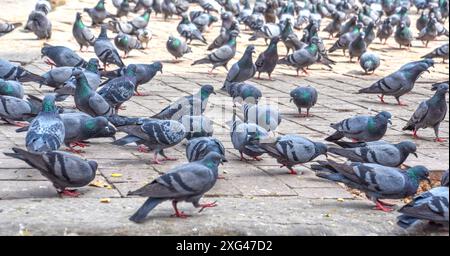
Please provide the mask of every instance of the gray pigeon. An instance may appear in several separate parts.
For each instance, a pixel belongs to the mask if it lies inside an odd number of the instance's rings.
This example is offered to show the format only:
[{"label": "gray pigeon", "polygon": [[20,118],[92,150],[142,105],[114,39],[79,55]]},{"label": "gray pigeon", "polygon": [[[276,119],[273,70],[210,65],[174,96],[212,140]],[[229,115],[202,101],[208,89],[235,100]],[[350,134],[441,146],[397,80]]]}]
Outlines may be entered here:
[{"label": "gray pigeon", "polygon": [[26,70],[22,67],[18,65],[15,65],[7,60],[1,59],[0,60],[0,79],[9,80],[16,80],[22,82],[31,82],[31,81],[39,83],[40,82],[44,79],[40,76],[32,73]]},{"label": "gray pigeon", "polygon": [[365,193],[367,197],[377,205],[375,209],[387,212],[392,212],[391,205],[380,200],[381,199],[402,199],[406,197],[413,196],[418,190],[420,182],[424,180],[429,181],[429,170],[423,166],[415,166],[406,170],[399,169],[394,167],[389,167],[371,163],[347,162],[343,164],[338,163],[328,158],[328,162],[319,161],[319,165],[312,165],[313,170],[316,170],[316,176],[337,182],[343,183],[353,189],[359,190]]},{"label": "gray pigeon", "polygon": [[275,68],[279,58],[277,45],[280,39],[279,37],[276,37],[272,38],[269,45],[267,49],[259,55],[255,63],[256,68],[258,73],[258,79],[260,79],[261,72],[268,73],[269,79],[272,80],[271,75]]},{"label": "gray pigeon", "polygon": [[420,16],[416,21],[416,28],[419,32],[424,28],[426,27],[429,21],[429,15],[425,14],[425,13],[423,10]]},{"label": "gray pigeon", "polygon": [[[128,135],[116,141],[112,144],[119,145],[125,145],[131,143],[135,143],[140,145],[139,150],[143,152],[148,151],[154,151],[154,157],[152,163],[155,164],[162,164],[158,159],[158,154],[164,157],[165,160],[176,160],[176,159],[167,157],[164,152],[164,149],[175,146],[185,138],[186,132],[184,126],[180,122],[172,120],[167,120],[147,119],[142,122],[138,122],[135,124],[129,124],[118,126],[113,121],[113,123],[119,131],[125,132]],[[148,150],[143,149],[142,145],[147,146]]]},{"label": "gray pigeon", "polygon": [[[294,32],[292,26],[291,20],[287,19],[285,22],[284,27],[280,35],[280,39],[282,40],[286,47],[287,51],[286,55],[288,55],[291,49],[293,52],[302,48],[307,45],[303,42],[302,42]],[[271,40],[275,39],[273,37]]]},{"label": "gray pigeon", "polygon": [[200,200],[206,192],[213,188],[217,180],[218,174],[218,165],[227,161],[223,156],[212,151],[201,160],[181,165],[174,168],[138,190],[128,193],[128,195],[134,195],[148,197],[146,201],[130,219],[132,222],[140,223],[144,221],[149,212],[155,208],[159,204],[167,200],[172,200],[172,204],[175,211],[175,217],[184,218],[189,216],[179,211],[177,207],[178,202],[184,201],[192,203],[195,208],[201,208],[199,212],[207,208],[216,207],[216,202],[204,204],[200,204]]},{"label": "gray pigeon", "polygon": [[376,35],[374,31],[375,24],[372,22],[370,22],[367,26],[364,31],[365,35],[364,40],[367,46],[367,47],[375,40],[376,36]]},{"label": "gray pigeon", "polygon": [[438,35],[438,32],[435,25],[437,22],[435,18],[432,18],[428,23],[426,27],[421,30],[417,38],[417,39],[423,41],[421,42],[425,44],[425,47],[429,47],[428,46],[429,41],[433,41]]},{"label": "gray pigeon", "polygon": [[186,146],[186,157],[190,163],[191,162],[197,161],[202,159],[211,152],[215,152],[225,157],[225,149],[221,141],[216,138],[210,137],[200,137],[189,140]]},{"label": "gray pigeon", "polygon": [[357,16],[353,16],[345,22],[341,27],[339,33],[335,36],[339,37],[347,33],[352,31],[357,26],[358,18]]},{"label": "gray pigeon", "polygon": [[10,96],[15,97],[21,99],[24,97],[24,90],[23,86],[20,82],[12,80],[4,80],[0,78],[0,95],[6,96]]},{"label": "gray pigeon", "polygon": [[413,142],[409,141],[404,141],[396,144],[384,143],[373,143],[369,142],[365,143],[351,143],[356,145],[355,147],[347,148],[337,148],[329,147],[328,152],[342,156],[353,162],[372,163],[380,164],[384,166],[397,167],[401,165],[407,158],[411,153],[417,157],[416,150],[416,146]]},{"label": "gray pigeon", "polygon": [[318,96],[318,94],[317,90],[313,87],[309,85],[305,87],[300,87],[300,86],[294,89],[290,92],[291,102],[293,101],[296,106],[297,106],[299,113],[300,116],[302,116],[301,109],[303,108],[307,108],[306,117],[310,116],[309,112],[311,107],[312,107],[316,104]]},{"label": "gray pigeon", "polygon": [[394,30],[394,28],[391,22],[390,18],[386,18],[383,22],[381,26],[378,28],[377,32],[376,37],[380,39],[380,43],[384,40],[383,44],[385,45],[387,41],[388,38],[393,34]]},{"label": "gray pigeon", "polygon": [[437,84],[431,89],[436,91],[434,95],[429,99],[420,103],[420,104],[412,116],[403,129],[404,130],[413,130],[413,134],[414,138],[418,138],[417,133],[418,129],[422,128],[433,127],[436,136],[435,141],[440,142],[446,141],[439,137],[439,130],[440,124],[444,119],[446,115],[448,110],[446,100],[446,94],[448,93],[449,87],[448,81],[443,83]]},{"label": "gray pigeon", "polygon": [[258,125],[262,127],[268,131],[275,131],[277,127],[278,127],[282,120],[281,116],[278,110],[274,107],[270,105],[264,105],[246,104],[246,103],[242,105],[242,109],[244,114],[244,122],[249,123],[253,123]]},{"label": "gray pigeon", "polygon": [[126,70],[124,75],[110,80],[105,84],[101,88],[97,93],[104,98],[109,105],[115,109],[115,113],[117,113],[122,104],[130,99],[133,95],[135,90],[136,84],[136,74],[137,66],[133,64],[127,66]]},{"label": "gray pigeon", "polygon": [[93,46],[96,39],[94,35],[89,28],[88,29],[84,23],[83,24],[81,13],[77,11],[76,15],[76,19],[72,29],[72,33],[75,39],[80,46],[80,51],[82,51],[83,46],[88,48],[89,46]]},{"label": "gray pigeon", "polygon": [[239,26],[237,23],[233,25],[231,29],[227,29],[223,27],[221,27],[219,34],[208,47],[207,50],[209,51],[219,48],[225,44],[229,41],[232,34],[236,35],[236,37],[239,36]]},{"label": "gray pigeon", "polygon": [[62,87],[66,81],[70,79],[72,76],[74,70],[80,68],[65,66],[67,67],[58,67],[54,68],[47,72],[42,75],[44,79],[40,84],[40,85],[44,84],[50,87],[57,89]]},{"label": "gray pigeon", "polygon": [[345,52],[351,42],[356,39],[359,35],[362,25],[361,23],[357,23],[353,30],[339,36],[339,38],[328,51],[329,52],[331,53],[339,49],[343,50],[344,57],[345,56]]},{"label": "gray pigeon", "polygon": [[31,121],[40,111],[42,107],[42,103],[40,99],[34,96],[30,95],[28,96],[28,100],[25,100],[10,96],[6,96],[0,95],[0,118],[8,123],[21,127],[29,125],[19,122],[22,121]]},{"label": "gray pigeon", "polygon": [[193,95],[182,97],[173,102],[162,110],[157,114],[151,117],[158,119],[165,119],[180,120],[184,115],[197,116],[202,115],[206,108],[209,97],[212,94],[216,94],[212,85],[203,85],[197,93]]},{"label": "gray pigeon", "polygon": [[352,60],[355,56],[359,61],[361,55],[367,50],[367,45],[365,39],[365,32],[360,32],[358,36],[350,43],[348,47],[350,59],[350,62],[352,62]]},{"label": "gray pigeon", "polygon": [[22,23],[19,22],[15,23],[6,23],[0,22],[0,36],[2,36],[13,31],[14,30],[18,27],[22,26]]},{"label": "gray pigeon", "polygon": [[45,61],[48,64],[52,66],[61,67],[67,66],[72,67],[83,67],[88,63],[72,50],[66,47],[62,46],[54,46],[46,45],[41,49],[41,54],[47,58]]},{"label": "gray pigeon", "polygon": [[77,70],[73,74],[76,79],[76,86],[74,98],[76,107],[81,111],[88,114],[92,116],[108,116],[114,114],[114,109],[109,105],[107,101],[94,90],[90,86],[85,76],[82,71]]},{"label": "gray pigeon", "polygon": [[213,135],[213,130],[212,121],[208,118],[205,116],[194,116],[186,115],[181,118],[180,122],[184,125],[186,132],[186,139],[190,140],[191,139],[199,137],[209,137]]},{"label": "gray pigeon", "polygon": [[180,22],[177,27],[177,30],[180,35],[185,38],[188,43],[191,43],[193,39],[194,40],[198,40],[204,43],[204,44],[208,44],[205,38],[202,34],[200,30],[196,27],[196,25],[191,22],[186,14],[182,14],[182,19]]},{"label": "gray pigeon", "polygon": [[332,21],[322,30],[329,33],[329,38],[331,38],[341,30],[342,24],[341,16],[339,14],[337,11],[332,14]]},{"label": "gray pigeon", "polygon": [[51,22],[46,15],[46,13],[39,11],[32,11],[28,18],[27,25],[26,23],[26,28],[33,32],[37,37],[39,39],[50,39],[52,34],[52,24]]},{"label": "gray pigeon", "polygon": [[377,54],[370,52],[365,52],[360,56],[359,63],[361,67],[365,72],[365,74],[368,74],[370,72],[374,73],[376,69],[380,66],[380,58]]},{"label": "gray pigeon", "polygon": [[223,86],[221,89],[222,90],[228,91],[228,86],[232,83],[239,82],[243,82],[251,78],[255,75],[256,71],[256,67],[252,60],[252,56],[255,51],[255,46],[249,45],[246,49],[243,55],[239,61],[232,65],[228,73]]},{"label": "gray pigeon", "polygon": [[103,64],[105,69],[107,64],[114,64],[120,67],[121,67],[125,66],[120,57],[119,54],[116,49],[113,45],[109,40],[107,36],[107,31],[106,26],[102,25],[100,34],[96,40],[94,46],[94,50],[96,55]]},{"label": "gray pigeon", "polygon": [[281,136],[275,139],[265,139],[263,138],[259,140],[258,146],[265,150],[268,154],[276,159],[283,167],[287,167],[292,175],[296,175],[297,173],[293,168],[295,165],[302,164],[312,161],[316,158],[321,155],[327,155],[327,147],[324,143],[312,141],[304,137],[297,135],[291,134]]},{"label": "gray pigeon", "polygon": [[[162,73],[163,66],[161,62],[157,61],[151,64],[131,64],[136,66],[136,78],[135,95],[138,96],[143,96],[147,94],[140,93],[138,90],[138,86],[149,82],[154,78],[158,71]],[[102,75],[107,77],[111,79],[120,76],[124,76],[127,68],[126,67],[112,71],[107,72],[102,74]]]},{"label": "gray pigeon", "polygon": [[114,17],[105,9],[105,0],[99,0],[95,7],[93,8],[83,8],[84,12],[87,12],[90,17],[92,20],[92,26],[94,26],[102,24],[105,19],[110,17]]},{"label": "gray pigeon", "polygon": [[236,38],[237,34],[233,32],[230,36],[230,37],[227,43],[221,46],[216,50],[205,57],[201,59],[195,61],[190,65],[207,64],[211,63],[213,66],[209,73],[213,73],[212,72],[216,67],[223,66],[227,71],[228,69],[227,65],[229,61],[235,56],[236,52]]},{"label": "gray pigeon", "polygon": [[148,10],[149,8],[150,10],[152,6],[154,1],[152,0],[137,0],[135,1],[136,3],[135,7],[132,11],[136,13],[143,9]]},{"label": "gray pigeon", "polygon": [[135,37],[127,34],[121,33],[119,33],[114,39],[115,46],[120,50],[125,52],[123,58],[127,58],[130,51],[134,49],[140,50],[144,50],[144,48],[140,41]]},{"label": "gray pigeon", "polygon": [[147,49],[149,43],[152,38],[152,34],[150,30],[146,29],[138,29],[135,33],[135,35],[141,44],[144,45],[145,43],[145,47],[143,48]]},{"label": "gray pigeon", "polygon": [[260,138],[264,138],[268,136],[268,132],[263,128],[253,123],[245,123],[238,119],[233,114],[233,120],[230,125],[230,133],[231,141],[233,145],[234,149],[238,150],[240,154],[240,161],[248,160],[243,156],[245,155],[249,156],[258,161],[261,160],[259,157],[266,152],[258,146],[255,142]]},{"label": "gray pigeon", "polygon": [[55,96],[50,94],[45,96],[42,103],[42,107],[41,111],[35,119],[31,122],[25,139],[27,148],[29,152],[34,153],[39,153],[53,151],[57,150],[62,144],[64,140],[65,136],[65,130],[63,122],[61,118],[55,105]]},{"label": "gray pigeon", "polygon": [[263,38],[267,45],[267,41],[273,38],[273,37],[277,37],[281,35],[282,30],[280,24],[268,23],[266,23],[259,28],[255,30],[253,34],[249,39],[249,41],[254,41],[260,38]]},{"label": "gray pigeon", "polygon": [[173,57],[174,55],[175,59],[176,59],[180,58],[184,56],[184,54],[190,53],[192,52],[191,48],[187,45],[187,43],[173,36],[169,36],[169,38],[167,42],[166,43],[166,48]]},{"label": "gray pigeon", "polygon": [[121,0],[119,5],[117,7],[116,5],[117,11],[115,17],[120,18],[125,16],[126,17],[131,10],[131,9],[130,5],[129,0]]},{"label": "gray pigeon", "polygon": [[262,97],[262,92],[255,86],[251,84],[244,82],[240,82],[238,83],[232,83],[229,87],[229,92],[228,90],[229,95],[233,98],[233,103],[235,104],[237,102],[241,103],[254,104],[258,104],[259,99]]},{"label": "gray pigeon", "polygon": [[204,32],[214,23],[218,21],[218,18],[215,16],[208,13],[205,13],[201,11],[192,11],[189,13],[190,19],[191,19],[193,24],[203,33]]},{"label": "gray pigeon", "polygon": [[388,127],[388,123],[391,123],[391,115],[389,112],[383,111],[374,116],[359,115],[344,120],[338,123],[335,123],[330,125],[336,132],[324,140],[331,141],[336,141],[341,139],[344,137],[351,139],[355,141],[364,142],[375,141],[379,140],[384,136],[386,132]]},{"label": "gray pigeon", "polygon": [[358,93],[381,94],[379,97],[382,103],[384,103],[384,96],[387,95],[395,97],[399,105],[405,105],[400,101],[400,97],[405,94],[410,92],[414,87],[416,81],[423,72],[428,71],[429,67],[434,66],[434,63],[432,59],[425,59],[425,60],[409,63],[405,65],[395,72],[385,77],[373,84],[369,87],[365,88],[359,90]]},{"label": "gray pigeon", "polygon": [[167,19],[167,18],[171,18],[176,12],[175,0],[162,0],[161,6],[161,10],[164,15],[164,21],[168,20]]},{"label": "gray pigeon", "polygon": [[445,60],[449,59],[449,44],[447,43],[435,49],[431,52],[421,57],[424,58],[442,58],[442,62],[446,64]]},{"label": "gray pigeon", "polygon": [[406,23],[400,23],[397,27],[394,36],[394,38],[398,45],[399,43],[399,48],[403,47],[401,46],[406,46],[408,50],[412,46],[413,36],[411,31],[409,27],[404,24]]},{"label": "gray pigeon", "polygon": [[219,10],[217,8],[218,3],[216,1],[212,0],[198,0],[197,2],[203,10],[207,12],[207,13],[214,12],[219,13]]},{"label": "gray pigeon", "polygon": [[49,180],[57,190],[59,194],[74,197],[81,195],[75,190],[70,190],[66,188],[77,188],[86,186],[94,180],[98,166],[97,162],[94,161],[84,160],[76,156],[63,152],[57,151],[47,152],[40,154],[34,154],[18,148],[11,148],[15,153],[4,153],[5,155],[25,161],[30,166],[39,170],[41,174]]}]

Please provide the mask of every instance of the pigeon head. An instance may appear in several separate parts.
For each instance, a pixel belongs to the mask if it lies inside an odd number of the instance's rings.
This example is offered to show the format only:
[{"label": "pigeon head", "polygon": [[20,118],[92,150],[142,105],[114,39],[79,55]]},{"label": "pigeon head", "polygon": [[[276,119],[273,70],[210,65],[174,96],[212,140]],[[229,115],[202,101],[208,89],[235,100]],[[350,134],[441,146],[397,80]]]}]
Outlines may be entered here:
[{"label": "pigeon head", "polygon": [[255,47],[254,45],[251,45],[247,46],[247,47],[245,51],[245,54],[249,55],[253,55],[251,54],[255,53]]},{"label": "pigeon head", "polygon": [[127,35],[123,34],[119,34],[117,37],[117,42],[121,45],[126,47],[129,43],[129,37]]},{"label": "pigeon head", "polygon": [[448,82],[444,83],[441,83],[433,85],[432,89],[430,90],[434,91],[438,92],[436,93],[444,94],[448,92],[449,90],[449,86]]},{"label": "pigeon head", "polygon": [[210,152],[201,160],[208,168],[213,169],[217,168],[219,164],[223,164],[224,162],[228,162],[228,160],[223,155],[216,152]]},{"label": "pigeon head", "polygon": [[359,38],[364,39],[365,37],[365,32],[360,32],[359,37]]},{"label": "pigeon head", "polygon": [[99,0],[99,1],[95,7],[96,10],[104,10],[105,8],[105,0]]},{"label": "pigeon head", "polygon": [[408,169],[406,172],[409,177],[414,180],[418,182],[425,180],[431,183],[430,179],[429,178],[429,170],[425,167],[421,165],[418,165]]},{"label": "pigeon head", "polygon": [[90,136],[94,138],[109,137],[114,137],[114,136],[116,132],[115,128],[113,126],[109,125],[109,120],[104,117],[101,116],[99,117],[92,118],[86,121],[84,125],[83,130],[87,132]]},{"label": "pigeon head", "polygon": [[386,111],[383,111],[376,115],[377,120],[378,119],[385,120],[385,121],[390,123],[391,125],[392,123],[390,119],[392,118],[392,117],[391,113],[390,113]]},{"label": "pigeon head", "polygon": [[314,142],[316,149],[317,156],[318,155],[322,155],[322,154],[326,156],[327,157],[328,157],[327,152],[328,152],[328,148],[326,144],[319,142]]},{"label": "pigeon head", "polygon": [[405,23],[403,22],[402,22],[398,25],[400,29],[403,29],[407,27]]},{"label": "pigeon head", "polygon": [[221,19],[224,20],[229,20],[231,17],[232,16],[230,12],[226,11],[227,12],[223,12],[221,15]]},{"label": "pigeon head", "polygon": [[230,37],[234,37],[235,38],[239,36],[239,31],[237,30],[234,30],[230,31]]},{"label": "pigeon head", "polygon": [[45,112],[50,112],[54,113],[58,112],[58,110],[55,104],[55,95],[53,94],[47,94],[44,98],[42,104],[42,111]]},{"label": "pigeon head", "polygon": [[447,186],[448,188],[449,184],[449,170],[448,170],[444,172],[441,178],[441,186]]},{"label": "pigeon head", "polygon": [[80,12],[77,12],[76,15],[76,19],[77,21],[82,19],[80,18],[82,17]]},{"label": "pigeon head", "polygon": [[101,31],[98,37],[98,38],[107,39],[107,27],[106,25],[102,25],[101,27]]},{"label": "pigeon head", "polygon": [[98,59],[95,58],[91,58],[88,62],[86,68],[86,70],[96,73],[97,72],[99,67],[99,63]]},{"label": "pigeon head", "polygon": [[417,148],[416,144],[410,141],[404,141],[397,144],[397,147],[404,151],[405,153],[409,153],[414,155],[414,156],[418,157],[417,153],[416,152]]},{"label": "pigeon head", "polygon": [[272,38],[270,42],[270,45],[278,45],[276,44],[280,41],[280,37],[278,36],[276,36]]},{"label": "pigeon head", "polygon": [[211,23],[219,21],[218,20],[218,18],[217,17],[213,15],[209,15],[209,22]]},{"label": "pigeon head", "polygon": [[158,61],[155,62],[151,65],[155,68],[155,70],[162,72],[160,73],[163,73],[162,68],[163,70],[163,67],[162,62]]},{"label": "pigeon head", "polygon": [[91,168],[91,169],[96,171],[98,168],[98,163],[95,161],[88,161],[88,163]]},{"label": "pigeon head", "polygon": [[216,94],[214,90],[214,87],[211,85],[203,85],[200,90],[201,97],[203,98],[207,98],[212,94]]},{"label": "pigeon head", "polygon": [[135,76],[136,74],[137,66],[135,64],[131,64],[127,66],[125,70],[125,76]]}]

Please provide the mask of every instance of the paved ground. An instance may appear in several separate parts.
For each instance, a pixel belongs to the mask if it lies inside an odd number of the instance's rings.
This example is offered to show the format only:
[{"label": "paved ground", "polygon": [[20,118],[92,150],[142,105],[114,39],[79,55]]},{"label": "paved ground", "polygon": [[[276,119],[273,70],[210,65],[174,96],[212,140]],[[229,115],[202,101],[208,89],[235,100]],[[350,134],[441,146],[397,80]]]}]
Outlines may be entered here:
[{"label": "paved ground", "polygon": [[[161,166],[149,164],[151,155],[137,152],[136,147],[117,147],[109,144],[109,140],[95,140],[82,156],[99,162],[99,168],[96,180],[111,186],[110,188],[88,187],[81,189],[82,195],[74,199],[58,198],[55,190],[38,172],[22,162],[0,154],[0,235],[60,235],[64,234],[123,235],[172,235],[176,234],[199,235],[230,235],[234,234],[257,235],[379,235],[408,234],[394,225],[397,213],[384,213],[371,210],[372,203],[365,199],[350,193],[343,186],[316,178],[308,165],[296,167],[301,174],[297,176],[288,175],[286,169],[280,169],[274,160],[266,156],[262,162],[241,163],[237,153],[232,147],[224,121],[231,119],[231,108],[222,105],[232,103],[223,93],[211,98],[206,115],[215,121],[215,136],[224,142],[230,162],[221,168],[226,179],[220,180],[204,200],[218,201],[219,207],[197,214],[189,204],[182,205],[183,210],[195,216],[186,220],[168,218],[172,212],[169,202],[155,209],[149,221],[139,226],[126,220],[145,199],[126,197],[127,192],[140,187],[176,165],[185,162],[183,143],[168,150],[168,154],[178,157],[179,161],[167,163]],[[369,85],[409,61],[417,60],[420,56],[445,43],[444,38],[430,43],[429,48],[424,48],[419,41],[414,41],[411,51],[399,50],[392,37],[384,47],[376,41],[369,49],[381,55],[381,66],[374,75],[363,75],[358,63],[351,63],[339,53],[329,55],[338,63],[331,72],[320,66],[313,66],[309,76],[295,77],[295,69],[278,66],[273,75],[275,81],[251,79],[269,100],[280,102],[279,107],[284,119],[278,130],[280,134],[297,133],[319,141],[332,132],[329,124],[356,114],[372,114],[384,110],[393,113],[393,124],[384,139],[395,142],[411,138],[409,133],[400,131],[420,101],[427,99],[434,93],[430,91],[431,83],[447,79],[449,65],[437,63],[430,74],[426,73],[417,82],[413,92],[402,98],[409,106],[400,108],[391,97],[387,99],[389,104],[381,105],[376,96],[354,95],[355,90]],[[207,75],[209,65],[190,67],[191,62],[206,55],[206,46],[193,44],[193,53],[185,56],[183,62],[175,64],[165,49],[165,42],[170,34],[176,35],[177,18],[166,22],[152,16],[149,27],[155,36],[145,52],[133,51],[125,63],[147,63],[159,60],[164,62],[164,75],[158,75],[148,84],[140,87],[151,96],[133,97],[121,114],[132,116],[150,116],[174,99],[197,90],[201,84],[211,83],[219,90],[226,74],[221,68],[212,75]],[[0,57],[21,63],[28,69],[39,74],[50,69],[39,57],[43,41],[37,41],[32,33],[25,33],[20,30],[0,38]],[[449,166],[448,142],[435,143],[432,128],[419,132],[423,139],[417,140],[419,157],[407,159],[406,165],[424,164],[437,174]],[[48,43],[79,49],[70,32],[75,12],[95,4],[96,0],[71,1],[49,14],[54,26],[53,37]],[[295,86],[308,84],[316,87],[320,93],[317,105],[312,110],[313,118],[297,118],[295,106],[289,102],[289,93]],[[2,19],[13,21],[25,21],[32,5],[33,0],[17,1],[3,1]],[[0,124],[0,152],[9,151],[12,146],[24,146],[24,134],[16,134],[13,126]],[[41,96],[49,90],[27,82],[26,93]],[[249,36],[245,31],[239,39],[236,60],[242,55]],[[449,125],[448,116],[441,127],[441,136],[448,139]],[[210,43],[216,35],[220,24],[216,24],[206,38]],[[263,41],[257,41],[257,54],[266,48]],[[95,56],[92,48],[81,55],[87,58]],[[425,234],[442,234],[427,229]],[[413,230],[409,234],[422,233],[424,230]],[[112,177],[111,173],[121,173],[122,177]],[[280,55],[286,51],[280,43]],[[328,47],[335,41],[326,39]],[[110,199],[109,203],[101,203],[104,198]],[[85,23],[90,24],[89,17],[84,17]],[[70,99],[65,105],[74,105]]]}]

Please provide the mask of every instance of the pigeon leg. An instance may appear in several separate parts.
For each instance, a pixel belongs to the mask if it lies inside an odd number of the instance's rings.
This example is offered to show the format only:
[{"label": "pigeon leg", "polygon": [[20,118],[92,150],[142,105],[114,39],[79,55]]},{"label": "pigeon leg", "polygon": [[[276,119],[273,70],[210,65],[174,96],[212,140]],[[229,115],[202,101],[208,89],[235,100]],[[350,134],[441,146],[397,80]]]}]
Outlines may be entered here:
[{"label": "pigeon leg", "polygon": [[84,148],[90,146],[87,144],[82,142],[76,141],[78,142],[72,142],[69,144],[73,147],[79,147]]},{"label": "pigeon leg", "polygon": [[260,79],[261,72],[259,72],[258,75],[257,79],[260,80],[261,78]]},{"label": "pigeon leg", "polygon": [[158,153],[155,151],[153,159],[151,162],[153,164],[158,164],[158,165],[163,163],[159,161],[157,155],[158,157]]},{"label": "pigeon leg", "polygon": [[377,199],[376,203],[376,207],[374,207],[374,210],[380,210],[384,212],[389,212],[393,211],[393,209],[383,206]]},{"label": "pigeon leg", "polygon": [[195,205],[196,208],[200,208],[201,207],[201,209],[199,211],[199,213],[203,211],[204,209],[209,208],[217,207],[218,205],[217,206],[217,201],[216,201],[212,203],[200,204]]},{"label": "pigeon leg", "polygon": [[219,175],[218,175],[217,179],[226,180],[227,180],[225,176]]},{"label": "pigeon leg", "polygon": [[252,158],[257,161],[261,161],[264,160],[260,157],[256,156]]},{"label": "pigeon leg", "polygon": [[240,152],[240,161],[247,161],[249,160],[245,158],[242,152]]},{"label": "pigeon leg", "polygon": [[75,197],[77,197],[81,194],[75,190],[71,190],[65,189],[64,190],[57,192],[61,195],[59,196]]},{"label": "pigeon leg", "polygon": [[299,69],[297,69],[297,77],[301,76],[299,74]]},{"label": "pigeon leg", "polygon": [[86,153],[82,150],[79,150],[75,149],[71,146],[69,146],[66,150],[67,152],[76,153],[74,154],[79,154]]},{"label": "pigeon leg", "polygon": [[442,138],[441,138],[438,137],[433,140],[436,142],[446,142],[446,140]]},{"label": "pigeon leg", "polygon": [[409,106],[406,104],[401,102],[399,98],[396,97],[396,99],[398,103],[399,106]]},{"label": "pigeon leg", "polygon": [[174,161],[178,160],[177,158],[173,158],[166,156],[163,150],[161,150],[160,149],[159,154],[164,157],[164,161]]},{"label": "pigeon leg", "polygon": [[57,66],[56,65],[51,59],[47,58],[43,61],[47,64],[50,65],[50,66],[52,70],[53,66]]},{"label": "pigeon leg", "polygon": [[386,102],[384,100],[384,95],[378,96],[379,100],[380,98],[381,103],[386,104]]},{"label": "pigeon leg", "polygon": [[297,171],[295,171],[292,167],[288,167],[289,171],[290,171],[289,174],[293,175],[297,175],[298,174]]},{"label": "pigeon leg", "polygon": [[385,201],[378,200],[378,202],[384,206],[391,206],[391,207],[396,205],[396,204],[384,202]]},{"label": "pigeon leg", "polygon": [[440,125],[438,124],[433,127],[434,129],[435,134],[436,138],[433,140],[436,142],[445,142],[446,140],[439,137],[439,127]]},{"label": "pigeon leg", "polygon": [[139,145],[138,148],[138,152],[147,153],[149,152],[148,148],[144,145]]},{"label": "pigeon leg", "polygon": [[302,68],[302,71],[307,75],[309,75],[308,71],[304,68]]},{"label": "pigeon leg", "polygon": [[25,122],[14,122],[13,125],[20,127],[25,127],[29,126],[29,123]]},{"label": "pigeon leg", "polygon": [[417,135],[417,131],[418,130],[414,129],[413,134],[413,138],[415,139],[419,139],[419,136]]},{"label": "pigeon leg", "polygon": [[180,212],[177,207],[177,203],[179,202],[176,201],[172,201],[172,205],[175,211],[175,214],[171,216],[181,218],[186,218],[190,216],[183,213],[185,212]]},{"label": "pigeon leg", "polygon": [[310,112],[309,114],[310,109],[308,107],[307,110],[306,117],[310,117]]},{"label": "pigeon leg", "polygon": [[140,96],[148,96],[149,94],[138,92],[140,91],[136,91],[134,95],[139,97]]}]

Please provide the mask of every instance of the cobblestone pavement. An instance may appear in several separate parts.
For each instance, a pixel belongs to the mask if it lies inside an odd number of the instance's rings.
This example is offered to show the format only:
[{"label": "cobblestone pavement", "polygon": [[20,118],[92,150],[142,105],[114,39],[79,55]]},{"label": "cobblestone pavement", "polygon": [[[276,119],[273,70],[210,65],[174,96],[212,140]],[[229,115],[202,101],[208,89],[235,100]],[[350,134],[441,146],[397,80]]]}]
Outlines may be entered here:
[{"label": "cobblestone pavement", "polygon": [[[407,234],[395,225],[396,213],[384,213],[371,210],[372,202],[354,195],[338,184],[316,178],[308,165],[298,166],[299,176],[289,175],[286,169],[279,168],[277,162],[266,155],[261,162],[240,162],[237,150],[233,149],[224,120],[231,120],[231,107],[223,107],[224,103],[231,105],[231,100],[222,93],[211,97],[206,115],[214,120],[215,136],[223,141],[229,162],[220,169],[226,179],[219,180],[204,200],[217,200],[220,206],[198,214],[188,204],[181,207],[194,216],[186,220],[168,218],[172,212],[169,202],[157,207],[146,224],[136,225],[127,219],[145,199],[126,197],[127,192],[140,187],[176,165],[185,162],[184,143],[166,151],[172,156],[176,156],[180,160],[158,165],[150,165],[151,154],[138,152],[135,146],[119,147],[112,145],[108,139],[96,139],[82,156],[99,162],[97,180],[109,185],[110,189],[90,186],[80,189],[81,197],[73,199],[60,199],[49,182],[23,162],[0,155],[0,235],[37,234],[84,234],[119,235],[124,234],[169,235],[173,234],[204,235],[256,234],[263,235],[378,235]],[[273,75],[274,81],[252,79],[267,99],[280,102],[279,107],[284,119],[278,130],[279,134],[296,133],[321,142],[332,131],[329,124],[357,114],[372,114],[384,110],[393,113],[393,122],[384,139],[394,142],[412,138],[410,134],[400,130],[419,103],[434,94],[430,90],[431,83],[447,79],[449,65],[438,62],[429,74],[424,72],[412,92],[403,97],[406,107],[397,106],[393,98],[387,98],[388,104],[380,104],[376,95],[369,96],[353,94],[359,89],[367,86],[398,68],[404,63],[415,60],[445,42],[443,37],[424,48],[420,41],[414,41],[411,50],[399,50],[392,37],[385,46],[376,41],[369,48],[381,56],[381,65],[374,75],[364,75],[358,63],[351,63],[339,52],[329,56],[338,62],[331,71],[319,65],[311,66],[310,75],[296,77],[294,69],[279,65]],[[159,74],[149,83],[139,87],[150,96],[132,97],[121,114],[131,116],[151,116],[172,100],[197,90],[201,84],[209,83],[219,90],[226,76],[225,69],[218,68],[213,75],[208,75],[209,65],[190,66],[191,62],[206,55],[206,46],[193,44],[193,53],[186,55],[182,62],[175,64],[164,46],[169,34],[177,35],[178,18],[165,22],[152,14],[149,28],[154,34],[147,50],[131,52],[125,63],[148,63],[159,60],[163,61],[163,75]],[[21,63],[29,70],[38,74],[48,71],[49,67],[41,59],[40,50],[44,42],[36,40],[34,34],[19,30],[0,38],[0,57]],[[49,14],[53,27],[53,37],[47,43],[79,49],[71,33],[76,11],[95,5],[95,0],[72,1]],[[432,129],[420,130],[421,139],[417,140],[419,158],[408,158],[406,165],[422,164],[437,172],[447,169],[449,164],[448,142],[435,143]],[[295,86],[310,84],[319,90],[318,104],[311,110],[313,117],[299,119],[295,106],[289,102],[289,93]],[[1,18],[10,21],[25,21],[32,5],[31,0],[17,1],[1,1],[6,10]],[[13,125],[0,124],[0,152],[7,152],[14,146],[24,146],[24,134],[15,133]],[[32,83],[26,83],[26,93],[41,96],[50,90]],[[244,31],[238,41],[236,60],[241,56],[250,36]],[[448,115],[440,128],[442,137],[448,140],[449,126]],[[219,31],[220,21],[206,35],[208,42],[212,41]],[[258,55],[266,47],[262,39],[256,42]],[[328,48],[336,39],[330,40],[324,32],[322,36]],[[80,55],[86,58],[95,56],[92,48]],[[279,53],[284,55],[285,47],[280,44]],[[101,198],[110,198],[110,203],[101,203]],[[70,100],[63,104],[71,107],[74,101]],[[112,173],[121,173],[122,177],[112,177]],[[90,24],[89,17],[84,17],[85,23]],[[108,0],[107,8],[114,8]],[[414,35],[418,34],[413,25]],[[413,15],[413,24],[417,16]]]}]

